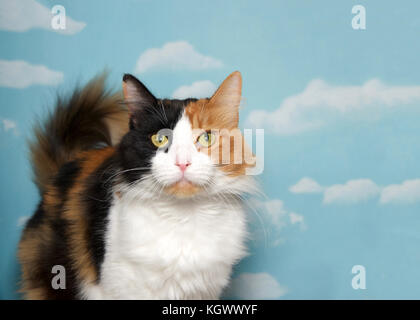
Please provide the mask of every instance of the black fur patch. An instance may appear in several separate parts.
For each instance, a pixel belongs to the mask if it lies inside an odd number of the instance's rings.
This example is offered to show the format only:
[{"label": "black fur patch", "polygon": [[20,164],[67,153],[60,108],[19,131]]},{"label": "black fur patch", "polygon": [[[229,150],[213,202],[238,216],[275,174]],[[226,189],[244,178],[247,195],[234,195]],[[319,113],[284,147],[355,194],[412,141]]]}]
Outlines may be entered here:
[{"label": "black fur patch", "polygon": [[67,192],[72,186],[73,185],[76,178],[79,173],[81,168],[79,162],[77,161],[72,161],[63,165],[58,172],[57,176],[55,177],[54,184],[58,189],[62,197],[66,196]]},{"label": "black fur patch", "polygon": [[45,218],[45,212],[43,208],[43,201],[41,201],[38,206],[35,212],[26,224],[25,229],[34,229],[41,225],[43,222]]},{"label": "black fur patch", "polygon": [[[173,130],[183,113],[185,107],[192,101],[197,101],[197,99],[176,100],[163,99],[165,100],[157,100],[153,105],[143,106],[131,116],[136,120],[131,122],[131,129],[124,137],[119,146],[120,163],[123,170],[131,170],[124,173],[124,177],[129,183],[140,179],[143,174],[147,172],[151,165],[150,160],[155,155],[157,148],[151,141],[151,136],[159,131],[163,129],[168,129]],[[132,170],[137,168],[141,168],[141,170]]]},{"label": "black fur patch", "polygon": [[[38,278],[44,282],[43,288],[48,288],[48,299],[68,300],[70,299],[78,299],[78,284],[76,278],[74,269],[69,256],[68,222],[57,215],[50,223],[53,230],[53,238],[51,242],[41,244],[38,266],[40,266]],[[63,266],[65,269],[66,289],[54,289],[52,286],[52,281],[56,274],[52,273],[52,268],[56,265]]]},{"label": "black fur patch", "polygon": [[[38,252],[36,266],[32,271],[31,278],[31,286],[34,288],[41,287],[46,289],[46,299],[78,299],[78,288],[74,269],[69,256],[68,223],[62,216],[61,210],[57,210],[56,214],[47,216],[41,201],[36,212],[28,222],[26,226],[26,230],[37,229],[41,224],[46,223],[51,231],[51,239],[40,241],[39,245],[35,250]],[[52,281],[56,274],[52,273],[52,269],[56,264],[64,267],[65,271],[66,289],[54,289],[52,286]]]},{"label": "black fur patch", "polygon": [[100,267],[103,261],[105,252],[105,238],[108,222],[108,216],[112,198],[112,176],[115,175],[116,170],[115,155],[103,162],[101,166],[93,173],[89,176],[86,182],[86,193],[81,197],[86,206],[86,211],[87,231],[86,237],[88,240],[88,248],[90,253],[96,270],[100,277]]}]

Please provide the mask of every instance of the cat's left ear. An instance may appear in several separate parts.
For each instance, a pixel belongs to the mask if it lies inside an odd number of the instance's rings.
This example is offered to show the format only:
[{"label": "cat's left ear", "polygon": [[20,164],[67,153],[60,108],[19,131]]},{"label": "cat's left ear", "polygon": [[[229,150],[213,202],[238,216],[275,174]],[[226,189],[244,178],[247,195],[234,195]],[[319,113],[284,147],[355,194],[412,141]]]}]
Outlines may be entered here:
[{"label": "cat's left ear", "polygon": [[152,93],[148,90],[144,84],[140,82],[137,78],[130,74],[125,74],[123,78],[123,91],[125,103],[127,104],[129,111],[131,117],[138,111],[147,106],[151,106],[155,105],[157,100]]},{"label": "cat's left ear", "polygon": [[239,107],[241,99],[242,79],[240,71],[235,71],[226,78],[213,95],[210,99],[209,104],[212,109],[212,113],[220,114],[219,118],[223,127],[231,129],[238,127],[239,117]]}]

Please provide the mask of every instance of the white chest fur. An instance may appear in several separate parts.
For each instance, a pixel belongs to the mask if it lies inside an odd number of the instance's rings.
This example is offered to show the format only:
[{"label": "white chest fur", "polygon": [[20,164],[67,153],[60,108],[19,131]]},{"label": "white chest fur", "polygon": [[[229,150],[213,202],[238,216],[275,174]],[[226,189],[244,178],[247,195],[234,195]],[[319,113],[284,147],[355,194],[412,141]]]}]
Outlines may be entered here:
[{"label": "white chest fur", "polygon": [[239,202],[223,200],[217,198],[181,201],[153,202],[131,202],[116,197],[110,212],[110,220],[107,233],[105,258],[101,270],[101,279],[97,288],[86,291],[87,298],[120,299],[217,299],[229,281],[232,265],[245,255],[244,241],[246,234],[245,216]]}]

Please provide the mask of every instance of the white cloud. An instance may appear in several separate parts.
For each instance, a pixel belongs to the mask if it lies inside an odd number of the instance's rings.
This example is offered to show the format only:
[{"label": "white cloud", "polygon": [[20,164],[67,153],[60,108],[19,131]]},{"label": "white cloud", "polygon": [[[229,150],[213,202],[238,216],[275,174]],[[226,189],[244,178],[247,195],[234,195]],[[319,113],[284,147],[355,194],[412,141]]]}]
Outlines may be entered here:
[{"label": "white cloud", "polygon": [[264,208],[267,215],[268,215],[270,223],[274,226],[279,230],[283,228],[287,224],[287,220],[286,218],[288,213],[285,208],[284,206],[284,202],[282,200],[274,199],[275,200],[270,200],[265,202],[261,202],[260,206]]},{"label": "white cloud", "polygon": [[203,81],[198,81],[194,82],[190,85],[185,85],[178,88],[172,93],[172,98],[176,99],[197,98],[206,98],[212,96],[216,89],[216,85],[207,79]]},{"label": "white cloud", "polygon": [[286,209],[283,201],[278,199],[269,200],[264,202],[262,201],[257,201],[255,202],[262,212],[263,212],[271,226],[272,226],[278,231],[287,226],[289,223],[293,225],[296,224],[304,225],[304,217],[297,213],[290,211]]},{"label": "white cloud", "polygon": [[296,134],[318,128],[330,123],[341,116],[353,114],[360,112],[365,114],[374,108],[377,114],[385,107],[396,107],[413,103],[420,102],[420,86],[388,86],[376,79],[371,80],[360,86],[338,86],[330,85],[322,80],[316,78],[308,84],[304,91],[296,95],[291,96],[285,99],[277,110],[271,112],[263,110],[256,110],[251,112],[246,122],[247,127],[265,128],[277,134],[284,135]]},{"label": "white cloud", "polygon": [[389,185],[383,189],[381,194],[380,201],[381,204],[411,204],[416,202],[420,202],[420,179],[415,179],[411,180],[407,180],[400,184]]},{"label": "white cloud", "polygon": [[169,42],[164,44],[162,48],[152,48],[147,50],[141,54],[137,62],[135,70],[136,73],[142,73],[154,69],[186,70],[202,70],[221,67],[223,65],[221,61],[209,56],[206,56],[196,51],[192,45],[185,41],[179,41],[175,42]]},{"label": "white cloud", "polygon": [[360,179],[350,180],[343,184],[337,184],[329,186],[322,186],[313,179],[305,177],[289,188],[290,192],[299,194],[310,193],[323,193],[323,202],[326,204],[331,204],[335,203],[346,204],[357,203],[362,202],[377,196],[380,194],[381,188],[372,181],[368,179]]},{"label": "white cloud", "polygon": [[249,300],[258,299],[276,299],[281,297],[285,295],[288,291],[286,287],[280,285],[275,278],[271,275],[267,273],[243,273],[238,276],[232,280],[231,284],[226,294],[227,296],[242,299],[251,299]]},{"label": "white cloud", "polygon": [[295,224],[302,224],[304,221],[304,217],[302,215],[292,212],[289,215],[290,221],[292,225]]},{"label": "white cloud", "polygon": [[84,22],[75,21],[66,15],[66,28],[62,29],[56,30],[51,27],[51,22],[53,15],[50,9],[34,0],[0,0],[0,30],[20,32],[24,32],[34,28],[39,28],[64,34],[71,35],[81,31],[86,25]]},{"label": "white cloud", "polygon": [[25,61],[17,60],[10,61],[4,60],[0,60],[0,86],[15,88],[25,88],[32,85],[55,85],[59,83],[63,80],[63,73],[49,69],[45,66],[41,65],[32,65]]},{"label": "white cloud", "polygon": [[338,203],[350,204],[354,203],[358,203],[366,201],[379,195],[381,188],[372,181],[368,179],[358,179],[356,180],[351,180],[343,184],[339,184],[333,185],[325,189],[323,202],[327,204]]},{"label": "white cloud", "polygon": [[305,177],[300,180],[294,185],[289,188],[290,192],[295,193],[322,193],[324,189],[323,187],[319,185],[316,181],[310,178],[306,177]]},{"label": "white cloud", "polygon": [[379,203],[384,204],[412,204],[420,201],[420,179],[407,180],[399,184],[394,184],[386,186],[380,186],[371,180],[369,179],[360,179],[350,180],[343,184],[337,184],[329,186],[320,186],[315,180],[308,178],[303,178],[296,184],[288,189],[294,193],[313,193],[314,188],[311,186],[318,186],[321,194],[323,192],[323,202],[326,204],[355,204],[379,197]]},{"label": "white cloud", "polygon": [[23,217],[19,217],[17,224],[18,227],[24,227],[22,226],[26,225],[27,221],[31,218],[28,216],[21,216]]},{"label": "white cloud", "polygon": [[[306,229],[305,221],[303,216],[299,214],[286,209],[283,200],[275,199],[264,201],[253,199],[250,204],[254,207],[253,213],[257,216],[251,216],[255,219],[251,222],[255,229],[252,230],[253,238],[259,242],[262,241],[270,244],[270,246],[274,247],[284,243],[285,239],[281,237],[281,232],[285,227],[295,225],[299,226],[302,231]],[[258,221],[254,218],[258,217]]]},{"label": "white cloud", "polygon": [[11,132],[16,136],[20,135],[19,134],[16,122],[12,120],[3,118],[0,118],[1,124],[5,132]]}]

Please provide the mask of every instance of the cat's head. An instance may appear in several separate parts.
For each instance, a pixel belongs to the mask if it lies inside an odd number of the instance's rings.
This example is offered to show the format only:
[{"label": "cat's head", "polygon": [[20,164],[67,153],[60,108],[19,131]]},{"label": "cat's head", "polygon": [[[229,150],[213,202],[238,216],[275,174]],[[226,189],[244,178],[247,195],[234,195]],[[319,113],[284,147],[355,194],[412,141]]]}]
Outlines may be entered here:
[{"label": "cat's head", "polygon": [[132,185],[138,183],[148,188],[151,193],[164,194],[182,198],[217,192],[223,189],[234,189],[234,184],[246,174],[246,169],[255,163],[251,152],[246,146],[242,135],[238,127],[242,80],[240,72],[235,72],[228,76],[212,96],[206,99],[157,99],[136,77],[126,74],[123,79],[124,98],[130,114],[130,129],[120,143],[120,153],[125,179]]}]

